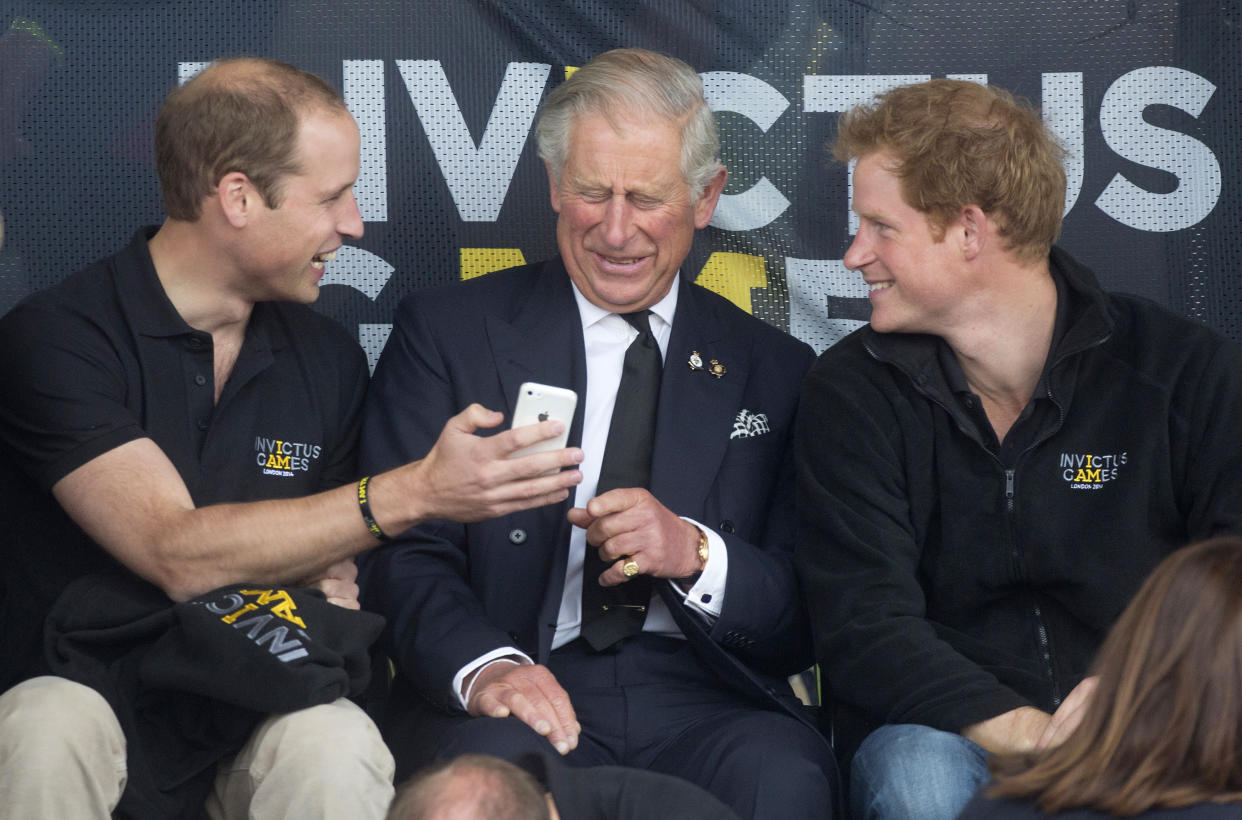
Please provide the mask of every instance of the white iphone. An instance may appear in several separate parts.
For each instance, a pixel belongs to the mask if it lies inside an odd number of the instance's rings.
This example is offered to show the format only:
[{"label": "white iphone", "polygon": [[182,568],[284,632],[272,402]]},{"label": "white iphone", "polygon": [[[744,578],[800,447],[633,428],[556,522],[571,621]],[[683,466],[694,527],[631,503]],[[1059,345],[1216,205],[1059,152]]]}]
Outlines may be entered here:
[{"label": "white iphone", "polygon": [[512,453],[511,458],[539,452],[564,448],[567,444],[569,431],[573,419],[577,401],[577,393],[570,389],[526,381],[520,387],[511,426],[515,428],[553,419],[562,421],[565,429],[559,436],[530,445]]}]

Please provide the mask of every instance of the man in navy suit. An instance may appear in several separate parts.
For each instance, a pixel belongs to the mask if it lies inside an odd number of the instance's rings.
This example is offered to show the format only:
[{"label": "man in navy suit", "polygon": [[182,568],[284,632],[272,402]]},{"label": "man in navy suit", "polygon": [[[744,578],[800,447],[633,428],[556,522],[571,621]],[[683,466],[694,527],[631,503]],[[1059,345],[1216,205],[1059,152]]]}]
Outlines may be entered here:
[{"label": "man in navy suit", "polygon": [[[520,384],[530,381],[572,388],[580,397],[569,440],[585,453],[576,497],[571,501],[476,524],[432,523],[411,530],[363,563],[364,605],[389,617],[387,640],[399,670],[384,723],[402,777],[434,756],[478,752],[510,758],[553,745],[572,765],[630,765],[684,777],[710,791],[744,817],[825,818],[832,814],[835,773],[828,745],[808,721],[785,677],[810,665],[807,623],[791,564],[794,534],[791,436],[800,383],[813,358],[810,348],[691,282],[680,268],[697,230],[707,226],[728,175],[717,159],[718,137],[697,73],[683,62],[639,49],[601,54],[549,95],[536,126],[541,156],[548,166],[560,257],[406,298],[376,372],[363,427],[362,461],[372,471],[427,451],[447,417],[473,401],[512,412]],[[617,400],[630,347],[653,337],[663,360],[646,486],[622,485],[597,493]],[[604,648],[582,630],[599,613],[581,597],[595,585],[651,591],[620,607],[637,615],[642,630]],[[630,326],[639,311],[646,327]]]}]

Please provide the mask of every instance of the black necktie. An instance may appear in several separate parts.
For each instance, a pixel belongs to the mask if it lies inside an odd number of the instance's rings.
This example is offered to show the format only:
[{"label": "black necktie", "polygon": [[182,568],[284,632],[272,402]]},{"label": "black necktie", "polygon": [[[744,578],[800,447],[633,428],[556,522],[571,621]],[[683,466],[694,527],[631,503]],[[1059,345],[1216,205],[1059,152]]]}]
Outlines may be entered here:
[{"label": "black necktie", "polygon": [[[625,352],[622,374],[611,420],[596,493],[600,495],[612,489],[627,487],[649,488],[656,416],[662,367],[661,352],[648,324],[649,310],[621,315],[640,333]],[[651,595],[651,577],[642,573],[615,587],[606,588],[599,586],[598,577],[611,565],[601,560],[597,549],[588,543],[584,562],[581,635],[594,650],[602,651],[624,638],[641,632]]]}]

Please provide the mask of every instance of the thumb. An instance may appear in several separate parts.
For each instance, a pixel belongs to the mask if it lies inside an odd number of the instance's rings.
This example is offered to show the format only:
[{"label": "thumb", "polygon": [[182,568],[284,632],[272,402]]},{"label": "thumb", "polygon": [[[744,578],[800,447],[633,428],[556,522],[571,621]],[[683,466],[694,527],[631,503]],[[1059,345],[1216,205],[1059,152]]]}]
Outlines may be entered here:
[{"label": "thumb", "polygon": [[503,421],[504,415],[497,411],[490,410],[477,403],[473,403],[449,420],[445,427],[461,432],[470,434],[481,428],[490,428],[495,427]]}]

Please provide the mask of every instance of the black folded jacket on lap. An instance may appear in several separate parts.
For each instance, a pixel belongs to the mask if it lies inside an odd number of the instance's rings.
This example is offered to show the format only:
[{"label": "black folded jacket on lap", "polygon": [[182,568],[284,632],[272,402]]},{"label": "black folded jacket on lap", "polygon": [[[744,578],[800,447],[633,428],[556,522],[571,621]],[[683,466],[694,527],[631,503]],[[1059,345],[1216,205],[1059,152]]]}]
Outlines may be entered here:
[{"label": "black folded jacket on lap", "polygon": [[348,610],[329,603],[318,590],[277,588],[265,585],[231,584],[184,603],[174,603],[157,587],[120,571],[81,577],[64,590],[45,624],[45,650],[52,673],[98,690],[116,714],[127,738],[128,782],[115,816],[138,818],[197,817],[213,781],[217,762],[239,751],[257,724],[270,714],[290,712],[362,693],[368,684],[371,670],[368,649],[383,628],[383,618],[373,613]]}]

